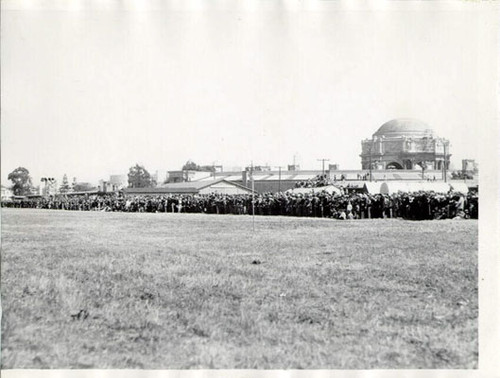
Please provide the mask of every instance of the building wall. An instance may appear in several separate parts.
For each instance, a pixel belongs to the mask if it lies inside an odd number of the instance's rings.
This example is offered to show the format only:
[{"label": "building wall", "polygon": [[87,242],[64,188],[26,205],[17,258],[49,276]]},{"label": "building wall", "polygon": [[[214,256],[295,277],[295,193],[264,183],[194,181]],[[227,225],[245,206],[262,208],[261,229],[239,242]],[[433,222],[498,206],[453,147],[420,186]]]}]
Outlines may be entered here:
[{"label": "building wall", "polygon": [[477,164],[475,160],[473,159],[463,159],[462,162],[462,169],[465,173],[465,171],[472,172],[476,172],[477,170]]},{"label": "building wall", "polygon": [[[254,188],[257,193],[263,193],[270,192],[274,193],[279,191],[283,192],[289,189],[294,188],[297,181],[285,180],[280,181],[278,180],[274,180],[258,181],[256,180],[254,184]],[[249,187],[251,188],[251,182],[248,182]]]},{"label": "building wall", "polygon": [[435,153],[436,141],[435,139],[423,138],[419,138],[421,139],[416,139],[411,142],[414,144],[414,147],[417,152],[430,153]]},{"label": "building wall", "polygon": [[[362,169],[370,169],[370,160],[374,169],[386,169],[389,163],[396,163],[404,169],[419,169],[416,163],[423,161],[429,161],[428,169],[442,169],[443,163],[445,159],[444,154],[444,144],[449,142],[443,138],[416,137],[410,138],[401,136],[399,137],[383,138],[369,139],[362,141],[362,150],[361,157]],[[448,167],[450,154],[447,150]]]},{"label": "building wall", "polygon": [[110,175],[109,182],[112,184],[117,186],[121,188],[129,186],[128,185],[128,176],[126,175]]},{"label": "building wall", "polygon": [[13,191],[9,188],[5,187],[1,187],[1,199],[2,201],[9,200],[13,195]]},{"label": "building wall", "polygon": [[57,181],[53,181],[55,182],[44,184],[42,184],[41,189],[41,193],[43,196],[56,195],[58,192],[58,186]]},{"label": "building wall", "polygon": [[385,141],[381,144],[382,146],[382,153],[385,154],[397,153],[401,152],[404,148],[404,141],[401,139],[397,139],[393,140],[389,140]]},{"label": "building wall", "polygon": [[116,192],[123,188],[125,186],[120,185],[120,186],[109,181],[100,180],[99,182],[98,189],[101,192],[111,193],[112,192]]}]

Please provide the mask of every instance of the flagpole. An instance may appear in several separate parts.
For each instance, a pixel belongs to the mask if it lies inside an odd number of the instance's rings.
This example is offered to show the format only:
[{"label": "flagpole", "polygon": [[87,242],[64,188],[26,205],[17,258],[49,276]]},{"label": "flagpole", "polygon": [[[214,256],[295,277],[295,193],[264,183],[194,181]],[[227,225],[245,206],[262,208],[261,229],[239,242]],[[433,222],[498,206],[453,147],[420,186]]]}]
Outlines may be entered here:
[{"label": "flagpole", "polygon": [[253,161],[251,161],[251,170],[252,188],[252,228],[254,234],[255,232],[255,208],[254,189],[254,184],[253,165]]}]

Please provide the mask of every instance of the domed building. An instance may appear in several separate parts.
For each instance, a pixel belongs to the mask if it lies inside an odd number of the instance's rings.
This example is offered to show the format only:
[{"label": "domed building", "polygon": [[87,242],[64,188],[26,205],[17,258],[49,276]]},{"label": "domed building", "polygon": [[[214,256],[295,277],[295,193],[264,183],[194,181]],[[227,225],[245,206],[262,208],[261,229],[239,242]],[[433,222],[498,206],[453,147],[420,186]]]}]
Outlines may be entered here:
[{"label": "domed building", "polygon": [[361,155],[362,169],[386,169],[422,169],[423,166],[427,170],[443,170],[445,163],[448,170],[450,157],[449,150],[449,141],[443,138],[437,137],[429,126],[425,123],[416,119],[404,118],[389,121],[383,124],[373,135],[371,139],[366,139],[362,141],[362,151]]}]

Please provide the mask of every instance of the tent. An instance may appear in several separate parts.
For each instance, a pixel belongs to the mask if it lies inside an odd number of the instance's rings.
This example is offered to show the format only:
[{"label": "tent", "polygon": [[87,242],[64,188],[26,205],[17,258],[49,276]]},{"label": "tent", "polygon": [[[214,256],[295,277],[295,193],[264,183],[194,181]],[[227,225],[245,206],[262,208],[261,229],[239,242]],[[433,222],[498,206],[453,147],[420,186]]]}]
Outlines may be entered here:
[{"label": "tent", "polygon": [[376,182],[372,182],[366,181],[368,182],[364,182],[363,189],[364,192],[370,194],[377,194],[381,193],[381,184]]},{"label": "tent", "polygon": [[300,194],[305,194],[320,193],[324,191],[328,192],[330,194],[342,194],[342,191],[337,187],[333,185],[329,185],[327,186],[320,187],[300,188],[295,188],[287,190],[287,192],[291,193]]},{"label": "tent", "polygon": [[449,184],[441,182],[419,182],[397,181],[383,182],[380,188],[380,193],[385,194],[392,194],[400,192],[405,192],[407,193],[423,191],[426,192],[445,193],[449,192],[451,188]]},{"label": "tent", "polygon": [[452,191],[461,193],[466,195],[469,191],[469,188],[467,184],[463,182],[452,182],[450,184]]},{"label": "tent", "polygon": [[315,192],[321,192],[325,191],[329,193],[330,194],[342,194],[342,190],[339,188],[333,185],[329,185],[323,187],[313,188]]}]

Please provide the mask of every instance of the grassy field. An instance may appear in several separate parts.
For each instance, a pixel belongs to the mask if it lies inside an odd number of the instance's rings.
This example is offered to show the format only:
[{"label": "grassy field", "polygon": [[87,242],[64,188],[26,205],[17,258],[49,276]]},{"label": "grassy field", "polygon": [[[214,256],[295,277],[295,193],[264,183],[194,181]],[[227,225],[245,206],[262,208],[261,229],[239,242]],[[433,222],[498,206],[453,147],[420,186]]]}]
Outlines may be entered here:
[{"label": "grassy field", "polygon": [[415,222],[399,220],[364,220],[352,221],[275,217],[255,217],[255,234],[252,234],[252,217],[224,215],[75,212],[17,209],[2,209],[1,293],[3,310],[2,329],[2,368],[182,368],[256,368],[260,369],[309,368],[476,368],[478,360],[477,221],[450,220]]}]

